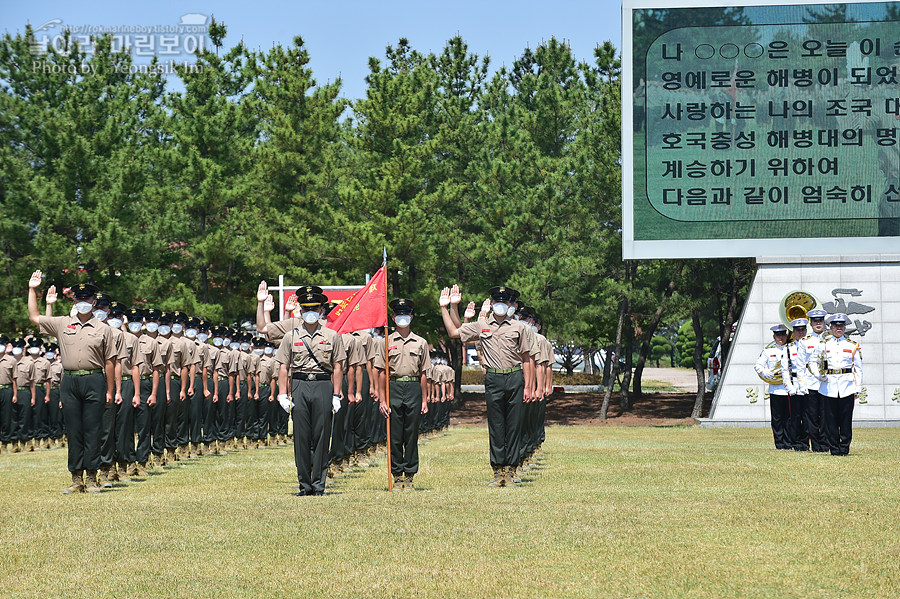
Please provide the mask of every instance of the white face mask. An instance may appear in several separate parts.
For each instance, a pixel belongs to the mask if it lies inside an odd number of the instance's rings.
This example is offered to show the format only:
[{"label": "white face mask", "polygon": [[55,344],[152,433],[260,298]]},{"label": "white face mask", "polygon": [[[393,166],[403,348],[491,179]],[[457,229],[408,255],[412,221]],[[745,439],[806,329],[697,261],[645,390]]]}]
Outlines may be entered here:
[{"label": "white face mask", "polygon": [[264,348],[264,354],[267,355],[272,355],[274,352],[273,348],[269,347],[265,347],[267,348]]},{"label": "white face mask", "polygon": [[206,333],[199,333],[197,337],[200,342],[204,343],[209,339],[209,335]]},{"label": "white face mask", "polygon": [[507,311],[507,315],[511,317],[515,315],[518,306],[512,305],[508,307]]},{"label": "white face mask", "polygon": [[250,348],[250,344],[245,342],[240,344],[240,349],[243,351],[249,350]]},{"label": "white face mask", "polygon": [[159,325],[158,330],[161,335],[168,335],[171,331],[171,326],[169,325]]},{"label": "white face mask", "polygon": [[140,322],[129,322],[127,326],[129,331],[136,334],[136,333],[141,332],[140,331],[142,327],[142,323]]},{"label": "white face mask", "polygon": [[156,332],[157,332],[159,327],[158,323],[152,322],[148,322],[146,325],[146,330],[151,333]]},{"label": "white face mask", "polygon": [[96,319],[102,322],[106,320],[107,316],[107,312],[103,310],[94,310],[93,315]]},{"label": "white face mask", "polygon": [[87,314],[91,311],[93,307],[92,303],[88,302],[82,302],[84,301],[75,303],[74,307],[77,312],[81,314]]},{"label": "white face mask", "polygon": [[318,311],[304,311],[302,314],[302,318],[305,323],[310,324],[315,324],[319,319],[319,315]]},{"label": "white face mask", "polygon": [[214,337],[213,340],[213,345],[217,347],[223,346],[222,345],[224,340],[220,337]]},{"label": "white face mask", "polygon": [[507,315],[508,307],[505,303],[499,302],[498,303],[494,303],[492,309],[495,315],[499,316],[503,316]]},{"label": "white face mask", "polygon": [[53,360],[55,357],[55,353],[53,352],[47,352],[45,355],[45,357],[49,360]]},{"label": "white face mask", "polygon": [[538,327],[535,325],[531,325],[531,327],[536,334],[538,331]]},{"label": "white face mask", "polygon": [[40,352],[40,347],[36,347],[32,346],[33,347],[29,347],[28,352],[29,354],[34,355],[38,355]]},{"label": "white face mask", "polygon": [[188,328],[185,332],[185,334],[188,338],[193,339],[197,337],[198,333],[197,329],[192,328]]},{"label": "white face mask", "polygon": [[172,327],[172,332],[176,334],[182,333],[184,329],[183,325],[181,324],[174,324]]},{"label": "white face mask", "polygon": [[263,355],[264,351],[262,348],[258,348],[253,350],[253,353],[257,355]]},{"label": "white face mask", "polygon": [[232,342],[229,346],[231,350],[235,350],[239,349],[240,345],[240,344],[236,342]]},{"label": "white face mask", "polygon": [[23,348],[21,347],[14,347],[12,350],[12,354],[15,355],[21,355],[23,352]]},{"label": "white face mask", "polygon": [[230,346],[231,344],[231,338],[227,337],[224,337],[222,341],[223,345],[226,346]]},{"label": "white face mask", "polygon": [[109,326],[113,328],[118,329],[122,326],[123,322],[122,319],[118,318],[110,318],[107,322]]},{"label": "white face mask", "polygon": [[394,318],[394,320],[398,327],[407,327],[411,324],[412,316],[410,315],[399,315]]}]

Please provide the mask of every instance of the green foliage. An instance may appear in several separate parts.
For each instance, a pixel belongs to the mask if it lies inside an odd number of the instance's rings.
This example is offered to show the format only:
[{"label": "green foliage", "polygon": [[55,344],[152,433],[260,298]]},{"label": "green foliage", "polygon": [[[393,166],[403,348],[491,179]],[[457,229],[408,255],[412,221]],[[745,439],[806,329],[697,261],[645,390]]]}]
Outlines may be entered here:
[{"label": "green foliage", "polygon": [[[678,330],[678,337],[676,342],[678,366],[685,368],[693,368],[693,358],[696,341],[696,337],[690,320],[687,320]],[[703,345],[702,359],[705,366],[706,357],[711,349],[711,343],[704,338]]]}]

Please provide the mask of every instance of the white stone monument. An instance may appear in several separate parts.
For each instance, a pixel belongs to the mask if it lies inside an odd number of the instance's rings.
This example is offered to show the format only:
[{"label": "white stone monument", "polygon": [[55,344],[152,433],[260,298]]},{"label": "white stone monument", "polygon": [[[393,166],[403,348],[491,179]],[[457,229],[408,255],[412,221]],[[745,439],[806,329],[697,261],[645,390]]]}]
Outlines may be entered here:
[{"label": "white stone monument", "polygon": [[770,326],[785,321],[784,301],[793,292],[802,291],[818,299],[816,307],[827,309],[828,313],[845,312],[854,323],[846,328],[848,336],[860,344],[863,358],[863,386],[866,392],[865,403],[856,402],[853,417],[855,426],[900,426],[900,254],[847,256],[790,256],[757,258],[758,269],[740,319],[708,417],[700,420],[701,426],[769,427],[770,415],[766,384],[758,378],[753,367],[763,347],[772,341]]}]

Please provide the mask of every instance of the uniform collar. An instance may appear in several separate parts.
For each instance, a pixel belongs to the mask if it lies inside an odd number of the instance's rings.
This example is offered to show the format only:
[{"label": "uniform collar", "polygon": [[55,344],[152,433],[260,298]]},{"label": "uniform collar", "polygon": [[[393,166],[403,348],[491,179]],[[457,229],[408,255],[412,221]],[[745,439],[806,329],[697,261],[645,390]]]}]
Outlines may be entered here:
[{"label": "uniform collar", "polygon": [[390,340],[394,342],[408,343],[414,339],[415,335],[410,330],[410,334],[404,338],[399,332],[395,331],[391,334]]},{"label": "uniform collar", "polygon": [[70,319],[70,324],[83,327],[88,326],[95,327],[101,323],[93,316],[83,323],[79,320],[77,316],[71,316]]}]

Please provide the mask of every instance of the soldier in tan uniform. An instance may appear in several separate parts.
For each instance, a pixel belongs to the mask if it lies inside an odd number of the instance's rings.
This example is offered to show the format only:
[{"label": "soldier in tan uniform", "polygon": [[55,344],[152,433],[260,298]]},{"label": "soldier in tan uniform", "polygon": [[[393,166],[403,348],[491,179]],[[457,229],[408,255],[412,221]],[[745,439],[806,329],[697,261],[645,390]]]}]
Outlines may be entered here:
[{"label": "soldier in tan uniform", "polygon": [[98,492],[97,471],[100,465],[100,428],[104,407],[112,402],[115,391],[115,349],[111,328],[103,325],[92,316],[96,288],[82,283],[74,288],[76,316],[41,317],[38,307],[36,288],[41,285],[41,271],[35,271],[29,281],[28,302],[29,318],[43,333],[57,337],[65,374],[62,380],[60,392],[68,435],[68,468],[72,475],[72,484],[64,492],[72,493],[85,491]]},{"label": "soldier in tan uniform", "polygon": [[380,410],[383,416],[390,419],[391,443],[391,471],[394,478],[394,491],[414,490],[413,479],[419,468],[418,448],[420,417],[428,412],[426,371],[428,367],[429,355],[427,342],[409,329],[414,313],[414,302],[406,297],[391,300],[390,304],[397,330],[390,334],[387,343],[387,360],[383,349],[377,353],[374,362],[380,388],[385,389],[390,383],[390,406],[382,395]]},{"label": "soldier in tan uniform", "polygon": [[297,294],[303,325],[288,330],[282,339],[275,357],[279,367],[279,404],[286,408],[290,405],[288,381],[290,375],[290,396],[293,400],[294,450],[300,488],[297,496],[324,495],[332,414],[341,406],[342,363],[347,358],[340,335],[319,323],[328,297],[318,292]]},{"label": "soldier in tan uniform", "polygon": [[25,338],[20,337],[12,340],[12,354],[15,360],[13,378],[16,391],[13,397],[12,436],[14,443],[14,452],[19,452],[27,450],[30,439],[29,433],[32,408],[36,404],[34,366],[34,360],[26,351],[28,344]]},{"label": "soldier in tan uniform", "polygon": [[485,371],[485,387],[490,445],[490,460],[494,475],[488,486],[499,487],[515,485],[515,472],[519,463],[522,426],[523,400],[532,401],[533,371],[532,347],[523,323],[509,318],[509,306],[514,306],[519,294],[516,290],[501,285],[490,289],[493,316],[487,320],[462,324],[459,319],[458,308],[460,297],[458,290],[443,289],[439,300],[444,324],[451,338],[460,338],[463,344],[481,340]]},{"label": "soldier in tan uniform", "polygon": [[44,355],[50,362],[49,400],[48,407],[49,436],[54,446],[59,446],[63,433],[63,426],[62,409],[60,403],[60,395],[59,391],[63,372],[63,368],[59,356],[59,346],[53,342],[47,345],[47,351]]},{"label": "soldier in tan uniform", "polygon": [[172,344],[165,336],[160,335],[160,326],[165,331],[168,327],[169,317],[157,308],[148,308],[145,313],[145,324],[147,336],[154,340],[158,345],[158,350],[163,363],[159,372],[159,383],[156,400],[152,405],[148,403],[150,418],[149,424],[150,436],[150,452],[147,463],[148,468],[165,465],[165,450],[166,412],[170,394],[170,369],[172,357]]},{"label": "soldier in tan uniform", "polygon": [[[137,441],[132,458],[127,458],[132,462],[128,471],[131,476],[146,477],[151,445],[151,411],[156,404],[165,365],[161,355],[159,343],[141,326],[146,313],[143,309],[133,308],[126,312],[129,333],[136,335],[136,340],[131,346],[131,352],[127,361],[130,366],[130,373],[134,390],[131,405],[133,409],[133,426],[137,436]],[[128,447],[127,438],[124,445]],[[128,436],[127,430],[123,435]]]},{"label": "soldier in tan uniform", "polygon": [[210,354],[210,347],[206,342],[208,338],[208,325],[202,318],[192,317],[187,320],[184,336],[193,344],[196,360],[192,365],[189,380],[189,388],[188,437],[189,441],[188,458],[194,458],[202,455],[203,432],[202,428],[206,419],[208,402],[211,397],[211,392],[208,387],[208,381],[211,369]]},{"label": "soldier in tan uniform", "polygon": [[[120,302],[112,301],[108,307],[108,315],[105,321],[121,339],[122,346],[118,355],[116,370],[120,379],[120,386],[114,402],[115,408],[113,443],[111,461],[107,474],[107,479],[110,484],[119,480],[126,482],[131,478],[129,465],[135,462],[134,416],[134,401],[135,383],[132,373],[131,357],[133,348],[139,338],[125,327],[125,314],[127,307]],[[101,466],[101,486],[103,481],[103,470]]]},{"label": "soldier in tan uniform", "polygon": [[29,339],[27,351],[34,361],[35,397],[35,402],[32,408],[29,433],[30,434],[29,449],[31,452],[37,447],[49,448],[47,441],[47,404],[49,400],[50,362],[43,355],[43,341],[36,336]]},{"label": "soldier in tan uniform", "polygon": [[11,437],[13,407],[12,398],[15,392],[14,385],[14,372],[16,360],[13,356],[9,338],[5,334],[0,334],[0,452],[7,452],[9,443],[14,440]]},{"label": "soldier in tan uniform", "polygon": [[111,488],[118,477],[115,460],[117,444],[117,418],[120,407],[123,402],[123,379],[128,379],[128,371],[123,369],[123,362],[128,356],[125,335],[121,328],[121,317],[125,307],[117,304],[117,317],[113,322],[119,326],[115,327],[108,322],[111,309],[114,302],[108,294],[98,291],[96,298],[96,302],[93,314],[95,319],[112,329],[112,336],[114,341],[116,357],[115,364],[115,388],[114,401],[106,406],[103,414],[101,440],[101,464],[99,474],[99,485],[104,488]]}]

